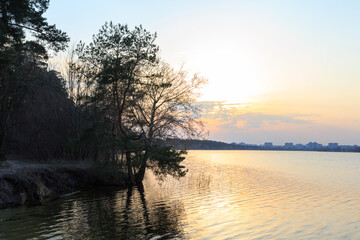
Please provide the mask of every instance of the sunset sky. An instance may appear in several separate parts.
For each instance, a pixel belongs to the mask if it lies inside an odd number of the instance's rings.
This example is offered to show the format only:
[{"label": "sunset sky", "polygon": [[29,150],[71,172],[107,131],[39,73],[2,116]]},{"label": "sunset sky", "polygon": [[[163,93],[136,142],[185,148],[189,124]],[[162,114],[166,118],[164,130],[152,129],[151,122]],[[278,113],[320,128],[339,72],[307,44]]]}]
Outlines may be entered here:
[{"label": "sunset sky", "polygon": [[249,1],[154,1],[84,0],[80,1],[58,0],[51,0],[49,8],[45,15],[50,23],[55,23],[57,27],[66,32],[74,43],[81,40],[88,42],[106,21],[127,24],[131,27],[142,24],[145,29],[158,34],[157,42],[161,50],[161,57],[176,68],[183,64],[189,73],[197,72],[208,79],[208,84],[201,90],[202,96],[199,101],[203,108],[203,117],[209,132],[209,139],[230,142],[242,142],[259,144],[269,141],[279,145],[285,142],[304,143],[315,141],[325,144],[329,142],[338,142],[342,144],[360,144],[360,30],[360,1],[291,1]]}]

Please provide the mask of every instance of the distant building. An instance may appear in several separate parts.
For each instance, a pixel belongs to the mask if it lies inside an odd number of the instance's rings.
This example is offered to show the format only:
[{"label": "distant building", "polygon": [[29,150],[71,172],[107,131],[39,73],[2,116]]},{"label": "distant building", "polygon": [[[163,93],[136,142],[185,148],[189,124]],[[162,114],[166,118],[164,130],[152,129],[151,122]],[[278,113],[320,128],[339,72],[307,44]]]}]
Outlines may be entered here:
[{"label": "distant building", "polygon": [[306,144],[306,149],[311,150],[318,150],[323,148],[323,145],[316,142],[308,142],[310,143]]},{"label": "distant building", "polygon": [[346,145],[341,145],[339,146],[341,151],[346,152],[352,151],[356,150],[356,146]]},{"label": "distant building", "polygon": [[294,148],[294,144],[290,142],[286,143],[284,145],[285,150],[286,149],[293,149]]},{"label": "distant building", "polygon": [[295,147],[296,150],[304,150],[306,148],[305,145],[301,144],[296,144]]},{"label": "distant building", "polygon": [[268,148],[272,148],[273,147],[273,143],[271,142],[265,142],[264,145],[264,147]]},{"label": "distant building", "polygon": [[338,143],[328,143],[328,148],[332,150],[337,149],[339,147]]}]

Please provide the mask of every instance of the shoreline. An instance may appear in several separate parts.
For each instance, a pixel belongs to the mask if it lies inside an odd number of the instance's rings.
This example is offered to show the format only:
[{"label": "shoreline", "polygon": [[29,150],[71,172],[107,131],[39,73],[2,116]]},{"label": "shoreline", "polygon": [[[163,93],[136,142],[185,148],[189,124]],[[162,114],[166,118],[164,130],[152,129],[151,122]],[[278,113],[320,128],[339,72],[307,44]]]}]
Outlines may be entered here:
[{"label": "shoreline", "polygon": [[80,163],[32,163],[24,161],[9,160],[0,167],[0,209],[11,208],[21,206],[32,206],[41,205],[42,200],[50,198],[55,198],[60,194],[65,194],[84,189],[89,189],[93,187],[112,186],[127,187],[125,174],[114,171],[114,168],[108,167],[103,167],[100,169],[95,165],[84,162]]}]

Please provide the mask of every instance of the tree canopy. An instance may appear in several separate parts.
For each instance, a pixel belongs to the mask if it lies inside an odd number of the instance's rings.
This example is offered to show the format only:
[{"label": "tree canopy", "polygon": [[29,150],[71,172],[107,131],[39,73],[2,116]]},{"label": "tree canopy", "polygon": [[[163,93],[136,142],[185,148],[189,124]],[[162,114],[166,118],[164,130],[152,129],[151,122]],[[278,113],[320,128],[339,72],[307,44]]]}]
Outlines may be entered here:
[{"label": "tree canopy", "polygon": [[10,43],[20,45],[22,44],[25,38],[25,32],[28,31],[38,40],[48,44],[52,48],[57,51],[65,49],[69,40],[68,36],[54,25],[49,25],[43,15],[48,8],[49,4],[49,0],[2,0],[0,3],[0,47]]}]

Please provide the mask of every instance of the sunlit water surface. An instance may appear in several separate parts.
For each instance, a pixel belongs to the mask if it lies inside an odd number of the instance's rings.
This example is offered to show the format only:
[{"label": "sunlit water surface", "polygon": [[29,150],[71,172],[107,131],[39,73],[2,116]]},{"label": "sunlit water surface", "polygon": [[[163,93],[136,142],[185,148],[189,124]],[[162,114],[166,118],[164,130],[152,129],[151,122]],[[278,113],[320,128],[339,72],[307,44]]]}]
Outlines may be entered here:
[{"label": "sunlit water surface", "polygon": [[143,189],[121,190],[114,188],[96,189],[92,191],[84,191],[65,196],[57,200],[44,202],[42,206],[29,208],[25,207],[0,211],[0,239],[185,239],[360,239],[360,154],[356,153],[285,152],[270,151],[190,151],[185,163],[189,170],[187,176],[180,180],[169,178],[160,183],[149,173],[146,177]]}]

